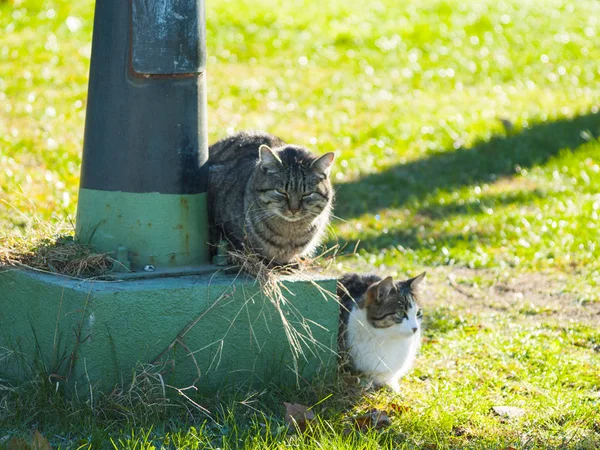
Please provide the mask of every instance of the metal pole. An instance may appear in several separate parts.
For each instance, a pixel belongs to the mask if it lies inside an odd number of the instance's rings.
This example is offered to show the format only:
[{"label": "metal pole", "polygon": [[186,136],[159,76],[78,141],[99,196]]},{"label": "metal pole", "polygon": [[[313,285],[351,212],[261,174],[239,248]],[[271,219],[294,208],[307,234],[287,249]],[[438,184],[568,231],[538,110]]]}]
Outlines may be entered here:
[{"label": "metal pole", "polygon": [[95,14],[83,155],[76,228],[77,240],[95,245],[99,250],[128,256],[123,263],[137,269],[149,264],[158,268],[208,264],[206,199],[208,150],[207,143],[205,67],[206,60],[204,4],[203,0],[97,0]]}]

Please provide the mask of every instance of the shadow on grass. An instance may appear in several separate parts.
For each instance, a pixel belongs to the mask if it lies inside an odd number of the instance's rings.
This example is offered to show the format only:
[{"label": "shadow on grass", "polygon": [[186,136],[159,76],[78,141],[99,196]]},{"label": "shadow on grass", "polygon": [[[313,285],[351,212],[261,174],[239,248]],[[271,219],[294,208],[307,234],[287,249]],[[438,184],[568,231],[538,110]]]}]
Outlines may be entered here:
[{"label": "shadow on grass", "polygon": [[[381,249],[387,249],[396,248],[402,251],[409,250],[430,249],[432,253],[429,255],[421,255],[423,264],[432,264],[440,258],[445,259],[447,263],[452,264],[452,256],[435,256],[434,250],[439,253],[440,249],[444,247],[453,248],[472,248],[477,245],[484,247],[491,243],[488,235],[478,232],[471,232],[464,234],[459,230],[454,233],[441,233],[434,235],[428,234],[415,227],[406,227],[408,228],[398,229],[391,232],[370,236],[364,239],[361,239],[358,248],[374,253]],[[344,242],[345,248],[355,249],[356,241]]]},{"label": "shadow on grass", "polygon": [[489,209],[497,208],[498,206],[521,205],[532,202],[538,199],[543,199],[547,198],[549,194],[539,189],[534,189],[530,191],[521,191],[505,192],[498,194],[486,195],[473,199],[453,202],[442,205],[438,204],[430,206],[426,206],[419,209],[418,214],[435,220],[439,220],[450,216],[486,214]]},{"label": "shadow on grass", "polygon": [[[515,175],[517,166],[526,169],[543,164],[564,149],[575,149],[589,140],[591,135],[596,139],[600,134],[600,114],[589,114],[572,119],[538,124],[510,136],[498,136],[469,148],[463,148],[440,153],[402,165],[397,165],[379,173],[371,174],[352,182],[337,185],[337,196],[336,215],[343,219],[348,219],[390,208],[417,207],[410,221],[386,233],[365,235],[360,242],[360,247],[369,251],[401,245],[405,248],[416,249],[434,245],[438,247],[468,245],[471,240],[485,245],[489,237],[475,233],[464,234],[460,231],[433,236],[424,232],[432,220],[441,220],[452,215],[479,215],[500,205],[519,204],[523,205],[547,197],[546,193],[538,189],[527,191],[508,191],[480,197],[473,201],[429,205],[424,201],[427,196],[441,190],[448,191],[457,190],[463,187],[493,182],[501,178]],[[341,244],[344,249],[354,249],[356,242],[344,242],[339,240],[328,245]]]},{"label": "shadow on grass", "polygon": [[495,181],[502,177],[514,175],[517,166],[525,169],[545,163],[562,149],[574,149],[587,141],[582,132],[586,132],[595,137],[600,136],[600,114],[589,114],[572,119],[536,124],[513,135],[493,137],[490,141],[480,143],[470,148],[461,148],[440,153],[402,165],[394,166],[378,173],[368,175],[355,181],[337,185],[336,215],[343,219],[349,219],[388,208],[398,208],[423,199],[428,195],[438,190],[455,190],[465,186]]}]

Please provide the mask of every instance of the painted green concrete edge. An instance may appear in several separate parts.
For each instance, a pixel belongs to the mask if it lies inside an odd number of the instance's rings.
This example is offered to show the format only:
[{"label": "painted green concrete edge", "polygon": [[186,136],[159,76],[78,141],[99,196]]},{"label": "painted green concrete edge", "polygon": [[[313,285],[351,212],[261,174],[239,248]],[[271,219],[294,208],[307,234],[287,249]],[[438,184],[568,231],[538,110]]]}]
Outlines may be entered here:
[{"label": "painted green concrete edge", "polygon": [[[335,279],[302,280],[287,278],[282,282],[289,291],[279,313],[273,304],[263,296],[255,281],[221,274],[120,282],[81,281],[20,270],[0,272],[0,376],[23,380],[32,376],[32,368],[42,362],[48,373],[57,375],[54,380],[68,379],[70,384],[82,388],[91,385],[100,389],[111,389],[114,385],[130,380],[137,365],[153,363],[153,370],[159,370],[167,384],[183,387],[193,384],[206,391],[243,386],[291,385],[299,380],[306,382],[316,378],[328,378],[335,374],[337,355],[338,304],[335,298]],[[282,316],[293,329],[292,335],[301,343],[301,356],[294,358],[283,324]]]},{"label": "painted green concrete edge", "polygon": [[149,264],[158,267],[169,267],[204,264],[209,263],[208,240],[207,209],[206,194],[182,195],[151,193],[133,193],[118,191],[105,191],[81,188],[79,192],[78,209],[76,223],[76,236],[80,242],[93,244],[102,252],[116,252],[119,246],[126,246],[134,269],[139,269]]}]

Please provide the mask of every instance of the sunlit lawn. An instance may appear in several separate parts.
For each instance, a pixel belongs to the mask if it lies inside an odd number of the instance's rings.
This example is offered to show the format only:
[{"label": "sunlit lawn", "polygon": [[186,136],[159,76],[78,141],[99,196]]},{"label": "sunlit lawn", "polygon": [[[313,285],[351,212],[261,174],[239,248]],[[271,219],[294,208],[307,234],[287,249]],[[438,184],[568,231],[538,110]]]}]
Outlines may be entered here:
[{"label": "sunlit lawn", "polygon": [[[209,140],[213,141],[234,130],[261,128],[319,152],[336,151],[337,216],[327,246],[341,245],[335,270],[366,270],[401,276],[427,268],[432,275],[424,304],[428,325],[427,338],[415,371],[403,382],[404,393],[394,398],[389,392],[342,398],[345,387],[322,387],[297,393],[272,392],[255,398],[251,409],[233,400],[212,403],[215,420],[204,423],[204,416],[144,411],[107,418],[92,408],[60,402],[50,393],[36,391],[25,397],[0,391],[0,448],[5,436],[28,435],[34,425],[64,448],[101,442],[134,449],[144,445],[272,448],[305,445],[311,448],[448,448],[544,448],[553,447],[592,448],[600,446],[600,330],[591,315],[597,311],[600,276],[600,65],[600,4],[594,0],[449,1],[293,2],[235,0],[207,3]],[[59,222],[75,215],[83,131],[93,9],[92,1],[0,0],[0,233],[21,234],[32,219]],[[300,438],[287,436],[280,402],[289,398],[312,404],[335,393],[315,408],[320,421],[314,434]],[[354,411],[402,403],[408,410],[392,416],[392,425],[383,431],[345,435],[343,420]],[[489,291],[509,279],[527,280],[535,275],[538,287],[516,290],[509,309],[497,306],[508,297]],[[503,420],[490,413],[491,406],[502,404],[523,407],[528,412],[520,419]],[[552,291],[536,300],[526,297],[547,284]],[[456,290],[445,279],[457,271]],[[582,311],[561,315],[562,306]],[[462,288],[475,292],[471,298],[460,293]]]}]

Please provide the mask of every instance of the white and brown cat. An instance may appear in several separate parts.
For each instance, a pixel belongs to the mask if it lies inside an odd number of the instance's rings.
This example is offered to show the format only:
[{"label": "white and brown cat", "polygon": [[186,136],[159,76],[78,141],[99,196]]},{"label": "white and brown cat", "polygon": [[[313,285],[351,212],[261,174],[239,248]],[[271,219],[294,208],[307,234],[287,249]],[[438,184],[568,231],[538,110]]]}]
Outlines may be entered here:
[{"label": "white and brown cat", "polygon": [[416,299],[416,288],[423,279],[425,272],[416,277],[405,281],[394,282],[391,276],[384,279],[374,275],[347,274],[338,280],[338,296],[341,304],[340,325],[340,350],[348,354],[351,360],[353,369],[363,373],[378,387],[388,385],[395,391],[399,391],[399,380],[411,369],[420,346],[422,313]]}]

